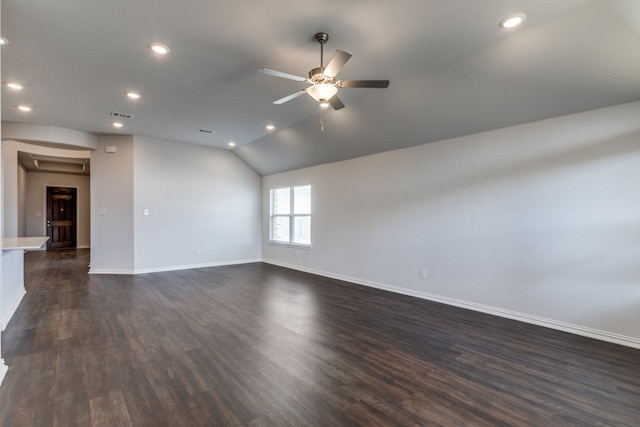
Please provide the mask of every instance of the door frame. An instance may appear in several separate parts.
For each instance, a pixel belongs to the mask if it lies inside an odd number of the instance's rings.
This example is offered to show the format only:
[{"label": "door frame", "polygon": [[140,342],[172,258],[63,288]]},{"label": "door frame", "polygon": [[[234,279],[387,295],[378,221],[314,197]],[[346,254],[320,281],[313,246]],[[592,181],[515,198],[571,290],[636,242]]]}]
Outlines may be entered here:
[{"label": "door frame", "polygon": [[[43,210],[42,221],[43,235],[48,236],[47,222],[48,212],[47,208],[48,198],[48,188],[62,188],[75,189],[75,207],[76,215],[74,223],[76,239],[76,243],[75,247],[69,249],[78,249],[77,235],[78,237],[78,226],[79,210],[78,212],[80,193],[80,189],[78,185],[67,185],[49,184],[45,184],[43,193]],[[45,246],[44,250],[50,250],[46,248],[50,245],[48,243]]]}]

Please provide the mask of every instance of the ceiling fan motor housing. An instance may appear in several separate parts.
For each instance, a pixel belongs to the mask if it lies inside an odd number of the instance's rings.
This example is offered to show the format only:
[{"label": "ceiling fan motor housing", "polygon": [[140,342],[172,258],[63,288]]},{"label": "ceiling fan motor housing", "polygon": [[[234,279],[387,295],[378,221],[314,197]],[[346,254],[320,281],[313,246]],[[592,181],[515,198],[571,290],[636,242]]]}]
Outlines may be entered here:
[{"label": "ceiling fan motor housing", "polygon": [[309,81],[315,84],[323,83],[334,84],[334,78],[324,74],[324,67],[318,67],[309,71]]}]

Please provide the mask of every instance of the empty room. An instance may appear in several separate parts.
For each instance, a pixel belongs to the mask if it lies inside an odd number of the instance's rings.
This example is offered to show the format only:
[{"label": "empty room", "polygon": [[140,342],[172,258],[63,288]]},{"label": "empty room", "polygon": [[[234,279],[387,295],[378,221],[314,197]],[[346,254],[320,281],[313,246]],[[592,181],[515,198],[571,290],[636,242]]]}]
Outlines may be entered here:
[{"label": "empty room", "polygon": [[114,0],[110,2],[1,0],[2,254],[0,290],[0,426],[637,426],[640,418],[640,4],[637,0],[457,0],[281,2],[201,0],[186,2]]}]

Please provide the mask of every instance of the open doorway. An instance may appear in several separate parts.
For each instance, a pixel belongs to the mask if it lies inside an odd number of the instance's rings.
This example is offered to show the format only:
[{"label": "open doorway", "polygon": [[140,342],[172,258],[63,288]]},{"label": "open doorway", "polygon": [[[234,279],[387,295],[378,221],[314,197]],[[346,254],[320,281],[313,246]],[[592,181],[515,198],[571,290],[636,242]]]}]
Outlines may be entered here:
[{"label": "open doorway", "polygon": [[[90,247],[90,166],[89,151],[67,150],[9,141],[16,154],[17,164],[13,165],[16,169],[16,173],[5,174],[5,213],[8,209],[13,218],[5,217],[5,231],[9,230],[11,236],[22,237],[49,236],[49,243],[46,249],[84,249]],[[3,152],[13,153],[4,147]],[[5,165],[13,166],[5,159]],[[7,187],[11,197],[7,198]],[[15,176],[17,180],[10,180]]]}]

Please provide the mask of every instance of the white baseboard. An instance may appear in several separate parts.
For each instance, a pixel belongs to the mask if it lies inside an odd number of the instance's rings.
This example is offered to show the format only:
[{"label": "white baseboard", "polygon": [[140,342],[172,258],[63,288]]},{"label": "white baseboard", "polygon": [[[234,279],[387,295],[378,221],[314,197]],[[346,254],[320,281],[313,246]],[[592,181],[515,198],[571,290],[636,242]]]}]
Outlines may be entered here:
[{"label": "white baseboard", "polygon": [[217,267],[222,266],[243,264],[261,262],[261,259],[245,259],[241,260],[234,260],[214,262],[195,264],[170,266],[147,268],[143,269],[125,270],[96,269],[92,268],[89,270],[89,274],[110,274],[133,275],[150,273],[182,270],[200,268]]},{"label": "white baseboard", "polygon": [[3,332],[8,324],[23,298],[26,293],[26,289],[22,288],[19,294],[4,313],[1,313],[0,323],[2,326],[2,330]]},{"label": "white baseboard", "polygon": [[287,268],[361,285],[375,288],[454,306],[536,325],[612,343],[634,348],[640,349],[640,339],[559,321],[500,308],[423,292],[394,286],[382,283],[364,280],[357,278],[330,273],[271,260],[263,259],[263,262]]},{"label": "white baseboard", "polygon": [[191,269],[201,268],[216,267],[222,266],[244,264],[258,262],[262,261],[259,259],[246,259],[242,260],[234,260],[214,262],[195,264],[183,265],[160,267],[141,269],[136,269],[134,274],[140,274],[160,272],[173,271]]}]

